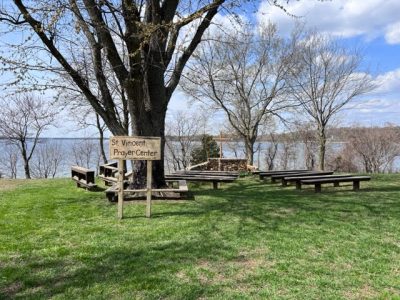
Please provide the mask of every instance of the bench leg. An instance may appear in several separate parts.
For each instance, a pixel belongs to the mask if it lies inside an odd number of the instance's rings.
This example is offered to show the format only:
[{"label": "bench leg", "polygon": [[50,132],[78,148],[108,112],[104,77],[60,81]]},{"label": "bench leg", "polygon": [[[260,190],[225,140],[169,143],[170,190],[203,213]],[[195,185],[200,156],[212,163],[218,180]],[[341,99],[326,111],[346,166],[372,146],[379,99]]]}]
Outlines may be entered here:
[{"label": "bench leg", "polygon": [[301,190],[301,182],[300,181],[296,181],[296,188],[297,190]]},{"label": "bench leg", "polygon": [[288,185],[286,180],[282,179],[282,186],[284,187]]},{"label": "bench leg", "polygon": [[215,182],[214,180],[213,185],[213,189],[216,189],[214,190],[218,189],[218,182]]},{"label": "bench leg", "polygon": [[360,181],[353,181],[353,189],[354,191],[358,191],[360,188]]},{"label": "bench leg", "polygon": [[276,182],[275,178],[271,178],[271,183],[276,183]]},{"label": "bench leg", "polygon": [[320,193],[321,191],[321,184],[317,184],[319,183],[315,184],[315,191],[316,193]]},{"label": "bench leg", "polygon": [[334,185],[334,187],[339,187],[340,185],[340,183],[339,182],[335,182]]}]

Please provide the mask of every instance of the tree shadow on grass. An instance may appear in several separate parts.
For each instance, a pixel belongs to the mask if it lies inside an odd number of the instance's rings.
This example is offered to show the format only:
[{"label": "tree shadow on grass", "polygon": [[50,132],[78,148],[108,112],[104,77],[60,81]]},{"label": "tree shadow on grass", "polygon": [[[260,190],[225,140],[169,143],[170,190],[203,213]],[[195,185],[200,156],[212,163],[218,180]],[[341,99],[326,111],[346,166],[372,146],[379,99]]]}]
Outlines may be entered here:
[{"label": "tree shadow on grass", "polygon": [[[210,296],[215,292],[205,284],[190,277],[190,272],[178,274],[183,270],[187,270],[190,266],[198,264],[202,261],[217,262],[228,253],[236,253],[232,248],[219,239],[210,237],[207,231],[200,232],[196,238],[189,241],[172,241],[156,244],[150,243],[140,247],[115,247],[106,250],[99,255],[92,256],[88,255],[75,260],[69,259],[52,259],[32,256],[19,262],[17,266],[8,266],[6,272],[11,272],[15,274],[13,282],[3,283],[0,292],[0,298],[26,298],[37,299],[61,296],[67,298],[71,293],[83,297],[94,297],[92,287],[97,286],[98,296],[108,298],[107,294],[122,298],[139,296],[146,298],[146,294],[166,298],[196,299],[205,295]],[[115,295],[111,287],[118,287],[119,292]],[[188,276],[187,280],[181,276]]]},{"label": "tree shadow on grass", "polygon": [[[190,238],[182,239],[177,237],[160,239],[156,238],[138,246],[133,241],[130,245],[110,243],[110,248],[99,248],[98,252],[77,256],[72,255],[61,258],[31,256],[22,258],[17,264],[2,266],[4,272],[14,274],[0,284],[0,298],[46,298],[59,296],[67,298],[78,294],[82,297],[119,298],[136,297],[145,298],[197,298],[218,296],[220,291],[216,282],[211,284],[201,281],[197,274],[189,271],[203,262],[222,263],[236,256],[240,247],[236,247],[229,243],[232,232],[239,238],[256,237],[269,232],[284,232],[295,231],[299,226],[306,225],[314,229],[327,220],[330,222],[355,224],[363,218],[366,213],[374,219],[394,218],[400,216],[400,203],[396,187],[387,185],[367,187],[372,190],[356,193],[345,191],[317,194],[311,191],[301,192],[295,190],[261,184],[256,181],[239,181],[233,185],[224,185],[222,189],[216,191],[201,187],[195,193],[196,200],[186,207],[172,206],[154,213],[153,218],[158,221],[177,216],[182,218],[204,220],[205,224],[192,232]],[[233,229],[226,229],[219,223],[231,222]],[[142,215],[128,218],[144,218],[144,209]]]}]

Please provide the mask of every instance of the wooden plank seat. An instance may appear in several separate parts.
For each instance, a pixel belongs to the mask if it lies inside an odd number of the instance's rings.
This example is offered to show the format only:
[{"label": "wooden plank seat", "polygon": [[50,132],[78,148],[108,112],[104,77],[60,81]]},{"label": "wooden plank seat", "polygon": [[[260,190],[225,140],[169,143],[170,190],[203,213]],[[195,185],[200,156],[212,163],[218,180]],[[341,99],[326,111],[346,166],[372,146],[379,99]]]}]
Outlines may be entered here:
[{"label": "wooden plank seat", "polygon": [[213,185],[213,189],[218,189],[218,183],[228,183],[232,182],[236,180],[236,177],[218,176],[214,176],[194,175],[166,175],[165,178],[169,180],[175,179],[176,180],[185,180],[189,182],[211,182]]},{"label": "wooden plank seat", "polygon": [[199,170],[181,170],[173,173],[170,175],[195,175],[214,176],[218,176],[239,177],[239,172],[235,171],[213,171],[203,170],[205,171]]},{"label": "wooden plank seat", "polygon": [[[290,183],[295,183],[296,187],[296,189],[301,189],[301,180],[321,179],[326,178],[339,178],[350,177],[354,175],[347,174],[349,175],[344,174],[338,175],[316,175],[308,176],[308,174],[304,174],[301,176],[294,176],[284,177],[282,180],[282,186],[287,186],[289,182]],[[335,182],[333,186],[339,186],[339,182]]]},{"label": "wooden plank seat", "polygon": [[[291,177],[300,176],[313,176],[330,175],[334,173],[333,171],[308,171],[310,172],[295,173],[291,173],[290,175]],[[283,179],[289,175],[287,174],[278,174],[276,175],[272,175],[271,178],[271,182],[274,183],[278,180],[282,180],[283,183]]]},{"label": "wooden plank seat", "polygon": [[[166,182],[169,187],[160,189],[152,189],[152,196],[157,198],[177,199],[181,199],[186,197],[188,192],[188,186],[186,180],[166,180]],[[146,196],[146,189],[134,190],[128,188],[129,184],[129,181],[125,181],[124,184],[125,187],[124,192],[130,194],[131,197],[138,198]],[[107,199],[111,202],[118,202],[118,188],[116,184],[108,188],[105,192]]]},{"label": "wooden plank seat", "polygon": [[99,175],[98,175],[105,183],[105,185],[111,185],[117,182],[116,175],[118,171],[118,162],[113,162],[105,164],[99,166]]},{"label": "wooden plank seat", "polygon": [[[99,174],[98,176],[104,181],[106,185],[110,186],[116,183],[117,183],[118,177],[118,162],[114,162],[106,164],[100,165],[99,170]],[[130,171],[125,173],[125,178],[129,177],[132,175],[132,171]]]},{"label": "wooden plank seat", "polygon": [[78,188],[79,187],[83,187],[89,190],[98,186],[95,183],[95,172],[92,170],[78,166],[71,166],[71,177],[76,183]]},{"label": "wooden plank seat", "polygon": [[259,172],[259,179],[262,180],[266,178],[266,177],[270,177],[274,175],[287,174],[304,173],[312,172],[313,171],[303,169],[305,170],[290,170],[272,171]]},{"label": "wooden plank seat", "polygon": [[360,188],[360,182],[363,181],[369,181],[371,178],[368,176],[349,176],[351,177],[337,178],[329,178],[311,179],[301,180],[301,184],[304,185],[314,185],[315,187],[315,192],[317,193],[321,192],[321,186],[322,184],[333,183],[352,182],[353,184],[353,190],[357,192]]}]

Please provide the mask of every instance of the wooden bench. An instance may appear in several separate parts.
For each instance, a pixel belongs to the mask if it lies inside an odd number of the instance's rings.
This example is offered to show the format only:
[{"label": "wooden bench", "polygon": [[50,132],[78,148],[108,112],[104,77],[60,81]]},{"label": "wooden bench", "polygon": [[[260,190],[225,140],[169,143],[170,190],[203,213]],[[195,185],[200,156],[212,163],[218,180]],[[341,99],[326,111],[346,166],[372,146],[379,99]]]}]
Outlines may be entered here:
[{"label": "wooden bench", "polygon": [[[282,180],[282,186],[287,186],[288,183],[295,183],[296,187],[296,189],[301,189],[301,180],[321,179],[328,178],[339,178],[350,177],[354,175],[344,175],[346,174],[338,175],[320,175],[306,176],[309,174],[304,174],[304,176],[294,176],[284,177]],[[339,186],[339,183],[335,181],[334,186]]]},{"label": "wooden bench", "polygon": [[230,183],[236,180],[236,177],[218,176],[214,176],[194,175],[166,175],[165,178],[169,180],[185,180],[189,182],[212,182],[213,186],[213,189],[218,189],[218,183]]},{"label": "wooden bench", "polygon": [[[106,186],[111,186],[116,183],[117,183],[118,179],[117,180],[118,174],[118,162],[114,162],[106,164],[100,165],[99,170],[99,178],[100,178],[104,181]],[[125,178],[132,176],[132,171],[130,171],[125,173]]]},{"label": "wooden bench", "polygon": [[118,162],[113,162],[105,164],[99,166],[99,175],[98,175],[105,183],[105,185],[111,185],[117,182],[116,175],[118,171]]},{"label": "wooden bench", "polygon": [[195,175],[214,176],[234,177],[239,177],[239,172],[235,171],[213,171],[203,170],[205,171],[197,170],[183,170],[181,171],[177,171],[171,174],[172,175]]},{"label": "wooden bench", "polygon": [[91,170],[78,166],[72,166],[71,169],[71,174],[72,180],[76,181],[77,187],[84,187],[89,190],[98,186],[95,183],[95,172]]},{"label": "wooden bench", "polygon": [[[173,199],[179,198],[179,199],[187,197],[188,189],[187,182],[184,180],[165,180],[169,188],[159,189],[152,189],[153,196],[158,197],[163,196],[161,195],[166,194],[167,198],[175,198]],[[118,190],[117,185],[113,185],[105,191],[107,197],[110,202],[118,202]],[[128,189],[129,182],[127,180],[124,184],[125,188],[124,189],[124,193],[131,193],[132,195],[145,197],[146,189],[134,190]]]},{"label": "wooden bench", "polygon": [[[290,177],[301,176],[317,176],[326,175],[330,175],[334,173],[333,171],[310,171],[308,172],[296,173],[292,173],[291,172]],[[285,177],[290,176],[287,174],[280,174],[276,175],[272,175],[271,178],[271,182],[274,183],[278,180],[281,180],[283,184],[283,182]]]},{"label": "wooden bench", "polygon": [[349,176],[351,177],[337,178],[329,178],[315,179],[311,179],[301,180],[301,184],[310,185],[315,185],[315,192],[317,193],[321,192],[321,186],[322,184],[333,183],[339,184],[342,182],[352,182],[353,184],[353,190],[357,192],[360,188],[360,182],[363,181],[369,181],[371,178],[368,176]]},{"label": "wooden bench", "polygon": [[259,172],[259,178],[260,180],[264,180],[266,177],[270,177],[274,175],[287,174],[305,173],[310,172],[310,170],[283,170],[281,171],[271,171]]}]

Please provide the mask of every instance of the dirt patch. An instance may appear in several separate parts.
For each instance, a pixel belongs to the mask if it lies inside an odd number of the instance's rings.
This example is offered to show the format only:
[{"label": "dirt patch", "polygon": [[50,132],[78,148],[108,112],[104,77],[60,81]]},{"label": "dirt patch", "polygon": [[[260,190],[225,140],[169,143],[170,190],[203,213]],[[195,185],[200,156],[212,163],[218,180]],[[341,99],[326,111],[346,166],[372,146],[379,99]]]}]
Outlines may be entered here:
[{"label": "dirt patch", "polygon": [[366,284],[358,290],[352,291],[347,291],[344,293],[344,297],[347,299],[374,299],[378,297],[379,293],[372,287]]},{"label": "dirt patch", "polygon": [[21,282],[17,281],[17,282],[12,283],[5,287],[0,290],[0,295],[2,295],[6,297],[7,298],[14,298],[17,293],[23,288],[23,284]]},{"label": "dirt patch", "polygon": [[[209,284],[213,282],[217,282],[223,284],[229,281],[241,281],[250,275],[256,272],[257,268],[270,268],[274,266],[274,262],[268,261],[265,257],[266,249],[257,249],[259,250],[243,251],[233,260],[220,262],[214,262],[207,260],[199,260],[196,267],[198,274],[198,280],[204,284]],[[180,272],[178,277],[185,278],[184,273]]]},{"label": "dirt patch", "polygon": [[26,183],[26,180],[18,179],[0,179],[0,191],[8,191],[13,190],[22,185]]}]

